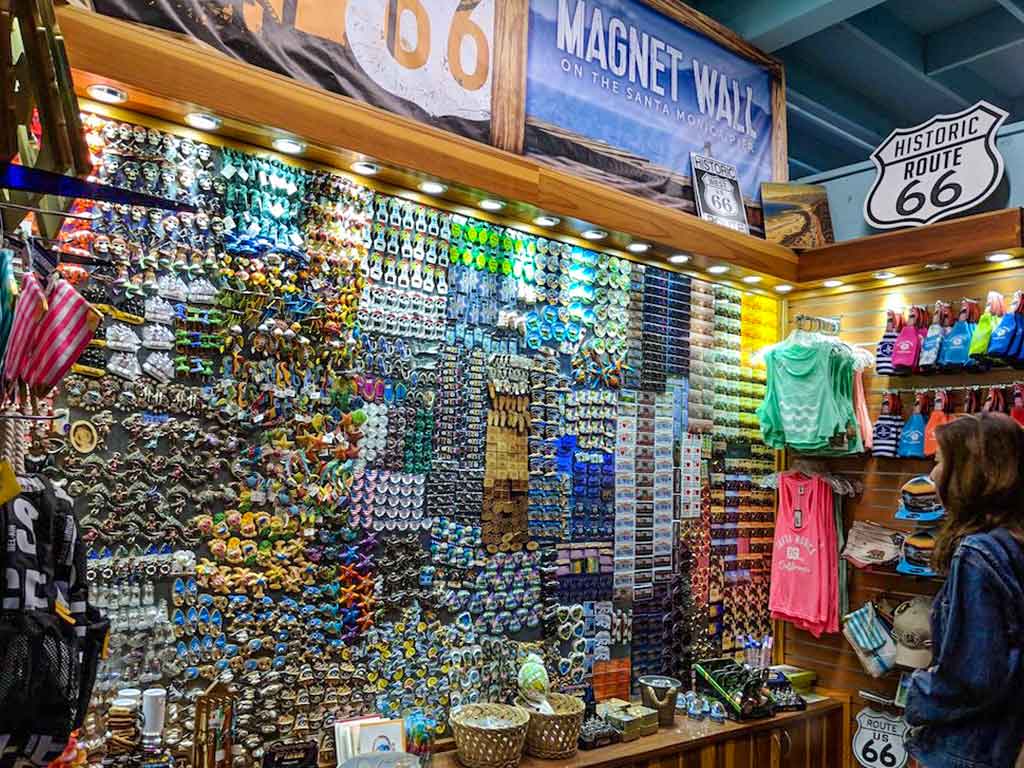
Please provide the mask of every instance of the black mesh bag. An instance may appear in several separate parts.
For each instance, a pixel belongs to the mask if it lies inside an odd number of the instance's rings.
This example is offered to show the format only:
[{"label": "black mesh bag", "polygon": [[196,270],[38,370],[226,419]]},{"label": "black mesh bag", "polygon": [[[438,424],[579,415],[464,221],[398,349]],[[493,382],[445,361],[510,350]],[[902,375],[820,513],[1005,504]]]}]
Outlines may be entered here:
[{"label": "black mesh bag", "polygon": [[7,758],[20,754],[21,758],[36,765],[46,765],[61,753],[78,719],[81,705],[79,643],[72,626],[55,616],[38,613],[6,612],[0,616],[0,742],[6,741],[6,751],[0,758],[0,767],[4,766]]},{"label": "black mesh bag", "polygon": [[111,622],[101,616],[99,609],[89,606],[86,614],[88,622],[84,637],[81,642],[81,676],[79,684],[79,693],[77,713],[75,719],[74,728],[80,728],[84,720],[91,697],[96,678],[100,660],[104,651]]}]

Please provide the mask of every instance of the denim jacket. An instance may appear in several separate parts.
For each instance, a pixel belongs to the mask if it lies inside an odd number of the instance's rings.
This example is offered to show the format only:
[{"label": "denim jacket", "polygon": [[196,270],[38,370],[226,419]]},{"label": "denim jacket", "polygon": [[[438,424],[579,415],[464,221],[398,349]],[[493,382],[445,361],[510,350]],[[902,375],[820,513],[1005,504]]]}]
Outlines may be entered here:
[{"label": "denim jacket", "polygon": [[1024,550],[1004,528],[965,537],[953,558],[948,579],[936,597],[931,615],[933,667],[913,673],[904,717],[912,727],[908,739],[909,752],[926,768],[1013,768],[1024,739],[1024,649]]}]

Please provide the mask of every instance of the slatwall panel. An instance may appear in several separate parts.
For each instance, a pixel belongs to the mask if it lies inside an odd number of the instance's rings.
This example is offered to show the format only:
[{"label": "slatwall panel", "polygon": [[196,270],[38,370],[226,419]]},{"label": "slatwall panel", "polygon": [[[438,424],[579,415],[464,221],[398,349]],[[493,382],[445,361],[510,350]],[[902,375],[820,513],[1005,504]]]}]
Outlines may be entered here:
[{"label": "slatwall panel", "polygon": [[[1024,270],[1015,269],[970,276],[951,277],[913,285],[883,288],[822,297],[794,298],[788,304],[789,330],[796,315],[837,316],[841,318],[843,340],[867,347],[872,353],[885,328],[886,309],[919,304],[931,307],[939,299],[953,303],[955,313],[962,297],[977,299],[983,308],[988,290],[999,290],[1009,301],[1015,289],[1024,289]],[[898,673],[879,680],[867,676],[843,635],[824,635],[820,640],[785,623],[783,643],[785,662],[816,670],[821,687],[846,691],[852,695],[852,717],[867,703],[856,694],[859,689],[866,689],[892,696],[898,683]],[[868,520],[903,530],[912,530],[912,524],[894,521],[900,487],[909,477],[931,471],[931,460],[885,459],[849,457],[825,460],[832,471],[860,480],[864,485],[864,494],[845,503],[845,523],[847,531],[854,520]],[[1024,371],[997,368],[989,373],[906,377],[865,376],[865,389],[873,420],[879,412],[882,393],[889,388],[909,390],[902,393],[904,419],[913,411],[913,389],[975,385],[988,386],[1024,381]],[[849,582],[850,610],[887,593],[901,600],[920,594],[932,594],[939,588],[939,581],[860,571],[851,567]],[[965,392],[951,392],[952,399],[959,411]]]}]

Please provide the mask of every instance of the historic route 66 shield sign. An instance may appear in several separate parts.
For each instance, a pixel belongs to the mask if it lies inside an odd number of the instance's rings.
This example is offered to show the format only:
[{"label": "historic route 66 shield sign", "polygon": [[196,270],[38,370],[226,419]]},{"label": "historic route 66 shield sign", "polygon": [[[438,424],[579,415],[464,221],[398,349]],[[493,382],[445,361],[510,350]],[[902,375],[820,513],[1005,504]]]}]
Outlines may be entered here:
[{"label": "historic route 66 shield sign", "polygon": [[939,115],[916,127],[894,130],[870,156],[877,169],[877,176],[865,201],[864,217],[871,226],[884,229],[927,224],[969,209],[986,199],[997,187],[1004,173],[1004,161],[996,146],[996,133],[1009,114],[983,100],[975,105],[957,114]]},{"label": "historic route 66 shield sign", "polygon": [[908,763],[908,754],[905,748],[904,739],[908,726],[902,718],[893,716],[869,708],[861,710],[857,717],[858,729],[853,738],[852,750],[855,758],[859,764],[865,768],[902,768]]},{"label": "historic route 66 shield sign", "polygon": [[691,153],[692,177],[696,207],[701,218],[745,233],[749,232],[741,191],[739,187],[737,170],[735,166],[697,153]]}]

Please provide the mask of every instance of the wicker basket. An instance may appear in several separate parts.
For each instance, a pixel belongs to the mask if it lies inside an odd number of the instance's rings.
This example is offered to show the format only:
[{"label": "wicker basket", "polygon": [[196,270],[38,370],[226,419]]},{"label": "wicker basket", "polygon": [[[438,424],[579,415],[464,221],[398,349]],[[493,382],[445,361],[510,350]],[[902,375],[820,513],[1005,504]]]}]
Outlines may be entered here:
[{"label": "wicker basket", "polygon": [[460,763],[467,768],[515,768],[520,762],[530,716],[524,709],[514,706],[501,704],[481,703],[464,705],[452,711],[450,720],[457,748],[457,757]]},{"label": "wicker basket", "polygon": [[525,752],[532,756],[544,759],[564,759],[576,755],[585,708],[582,700],[572,696],[550,692],[547,697],[549,703],[555,711],[554,715],[543,714],[533,710],[529,711],[530,719],[526,737]]}]

